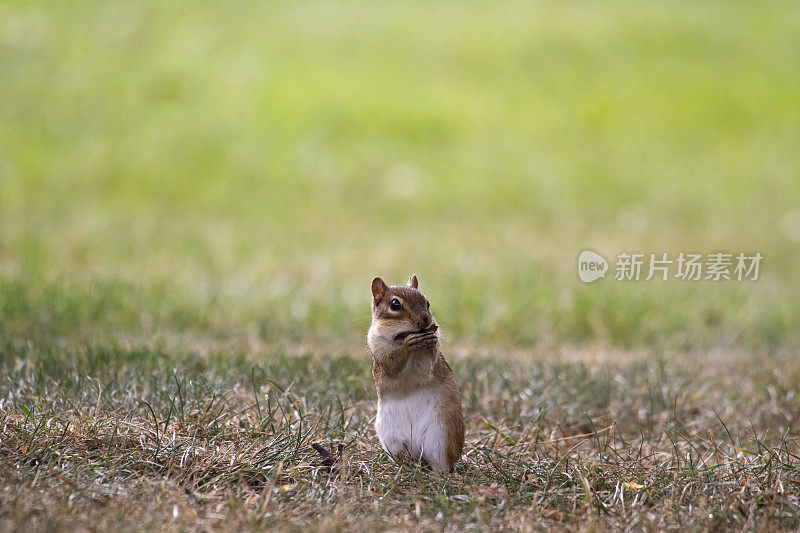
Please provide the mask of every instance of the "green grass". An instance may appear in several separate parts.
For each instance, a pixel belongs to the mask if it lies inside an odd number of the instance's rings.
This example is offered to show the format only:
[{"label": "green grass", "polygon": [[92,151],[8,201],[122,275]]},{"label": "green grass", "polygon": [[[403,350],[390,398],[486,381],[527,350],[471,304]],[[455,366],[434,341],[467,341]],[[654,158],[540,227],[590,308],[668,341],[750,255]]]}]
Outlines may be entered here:
[{"label": "green grass", "polygon": [[[0,528],[139,527],[207,527],[281,527],[313,520],[319,528],[372,528],[383,518],[402,527],[582,527],[798,527],[796,421],[800,240],[800,11],[793,2],[696,4],[473,2],[452,5],[411,2],[167,2],[163,3],[12,1],[0,5],[0,362],[5,379],[1,386]],[[445,350],[464,389],[469,430],[466,462],[452,479],[396,466],[383,457],[369,426],[374,398],[364,346],[372,276],[399,283],[415,272],[445,334]],[[764,257],[760,279],[748,282],[578,282],[576,256],[589,247],[612,259],[620,252],[760,252]],[[311,440],[345,443],[348,466],[330,480],[312,466]],[[627,477],[648,488],[630,495],[619,488]],[[592,438],[546,442],[606,428],[615,428]]]},{"label": "green grass", "polygon": [[[377,274],[398,282],[416,271],[454,339],[526,346],[545,338],[582,343],[599,338],[616,345],[781,343],[797,341],[797,225],[800,112],[795,99],[800,82],[800,15],[792,4],[696,6],[468,4],[461,7],[367,4],[179,4],[156,6],[81,4],[5,3],[0,14],[6,36],[0,51],[0,158],[0,246],[3,328],[18,337],[65,338],[152,336],[146,327],[235,339],[249,331],[270,344],[289,342],[313,346],[362,337],[369,280]],[[574,259],[587,246],[614,258],[618,252],[760,252],[765,256],[761,279],[754,283],[609,283],[587,288],[576,281]]]}]

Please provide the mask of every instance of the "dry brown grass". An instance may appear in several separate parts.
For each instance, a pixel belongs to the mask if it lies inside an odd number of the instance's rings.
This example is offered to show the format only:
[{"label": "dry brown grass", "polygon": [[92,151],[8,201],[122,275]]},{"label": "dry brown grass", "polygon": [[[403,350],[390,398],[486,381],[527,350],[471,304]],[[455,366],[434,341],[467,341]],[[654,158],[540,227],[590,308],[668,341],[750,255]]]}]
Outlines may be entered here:
[{"label": "dry brown grass", "polygon": [[[285,357],[254,365],[245,357],[226,358],[84,350],[42,353],[30,348],[8,346],[3,359],[8,372],[0,402],[0,526],[4,529],[290,529],[426,529],[430,530],[571,528],[796,529],[800,524],[800,446],[796,429],[800,412],[796,399],[800,362],[789,353],[721,358],[722,353],[664,357],[651,354],[615,363],[587,350],[586,361],[559,361],[559,354],[538,354],[538,361],[508,363],[476,356],[453,362],[462,384],[468,423],[468,442],[464,459],[451,476],[441,476],[414,465],[396,465],[381,451],[372,429],[373,395],[366,361],[345,357]],[[322,466],[311,443],[342,444],[345,452],[332,471]]]}]

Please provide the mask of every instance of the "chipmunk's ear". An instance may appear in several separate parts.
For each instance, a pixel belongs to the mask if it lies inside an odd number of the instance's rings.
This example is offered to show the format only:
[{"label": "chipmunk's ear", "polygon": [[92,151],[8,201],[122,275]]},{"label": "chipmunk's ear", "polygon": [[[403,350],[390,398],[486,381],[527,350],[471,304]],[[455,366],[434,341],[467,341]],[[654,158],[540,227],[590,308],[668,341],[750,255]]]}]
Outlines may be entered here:
[{"label": "chipmunk's ear", "polygon": [[414,289],[418,289],[418,282],[417,278],[415,274],[412,274],[409,279],[408,284],[408,286]]},{"label": "chipmunk's ear", "polygon": [[372,281],[371,288],[373,297],[376,302],[382,299],[388,287],[387,286],[380,277],[375,277]]}]

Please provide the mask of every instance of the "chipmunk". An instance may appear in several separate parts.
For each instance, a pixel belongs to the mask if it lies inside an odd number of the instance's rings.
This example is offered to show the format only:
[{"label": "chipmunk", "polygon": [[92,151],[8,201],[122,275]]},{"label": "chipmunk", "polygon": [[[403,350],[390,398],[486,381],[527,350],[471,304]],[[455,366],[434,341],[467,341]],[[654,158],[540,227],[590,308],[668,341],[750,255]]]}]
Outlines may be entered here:
[{"label": "chipmunk", "polygon": [[450,471],[461,456],[464,443],[465,433],[460,394],[453,372],[441,352],[439,326],[430,311],[430,303],[418,289],[418,278],[413,274],[406,286],[387,286],[379,276],[372,280],[372,322],[367,337],[367,344],[373,360],[372,372],[377,391],[378,402],[375,426],[382,445],[387,452],[397,459],[409,456],[415,460],[423,459],[436,471]]}]

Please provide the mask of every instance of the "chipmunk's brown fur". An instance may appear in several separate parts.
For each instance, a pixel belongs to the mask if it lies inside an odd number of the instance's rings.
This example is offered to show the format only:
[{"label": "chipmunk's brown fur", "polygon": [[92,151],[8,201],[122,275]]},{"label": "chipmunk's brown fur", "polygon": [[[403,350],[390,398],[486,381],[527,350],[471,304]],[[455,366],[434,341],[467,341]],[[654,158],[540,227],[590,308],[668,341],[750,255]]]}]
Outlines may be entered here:
[{"label": "chipmunk's brown fur", "polygon": [[378,397],[378,414],[376,418],[376,430],[385,449],[395,457],[409,455],[417,459],[424,458],[436,470],[449,471],[461,456],[465,435],[460,394],[454,375],[441,352],[438,325],[429,309],[429,302],[419,290],[416,276],[412,275],[407,286],[388,286],[377,276],[372,283],[372,321],[367,340],[373,360],[373,375]]}]

